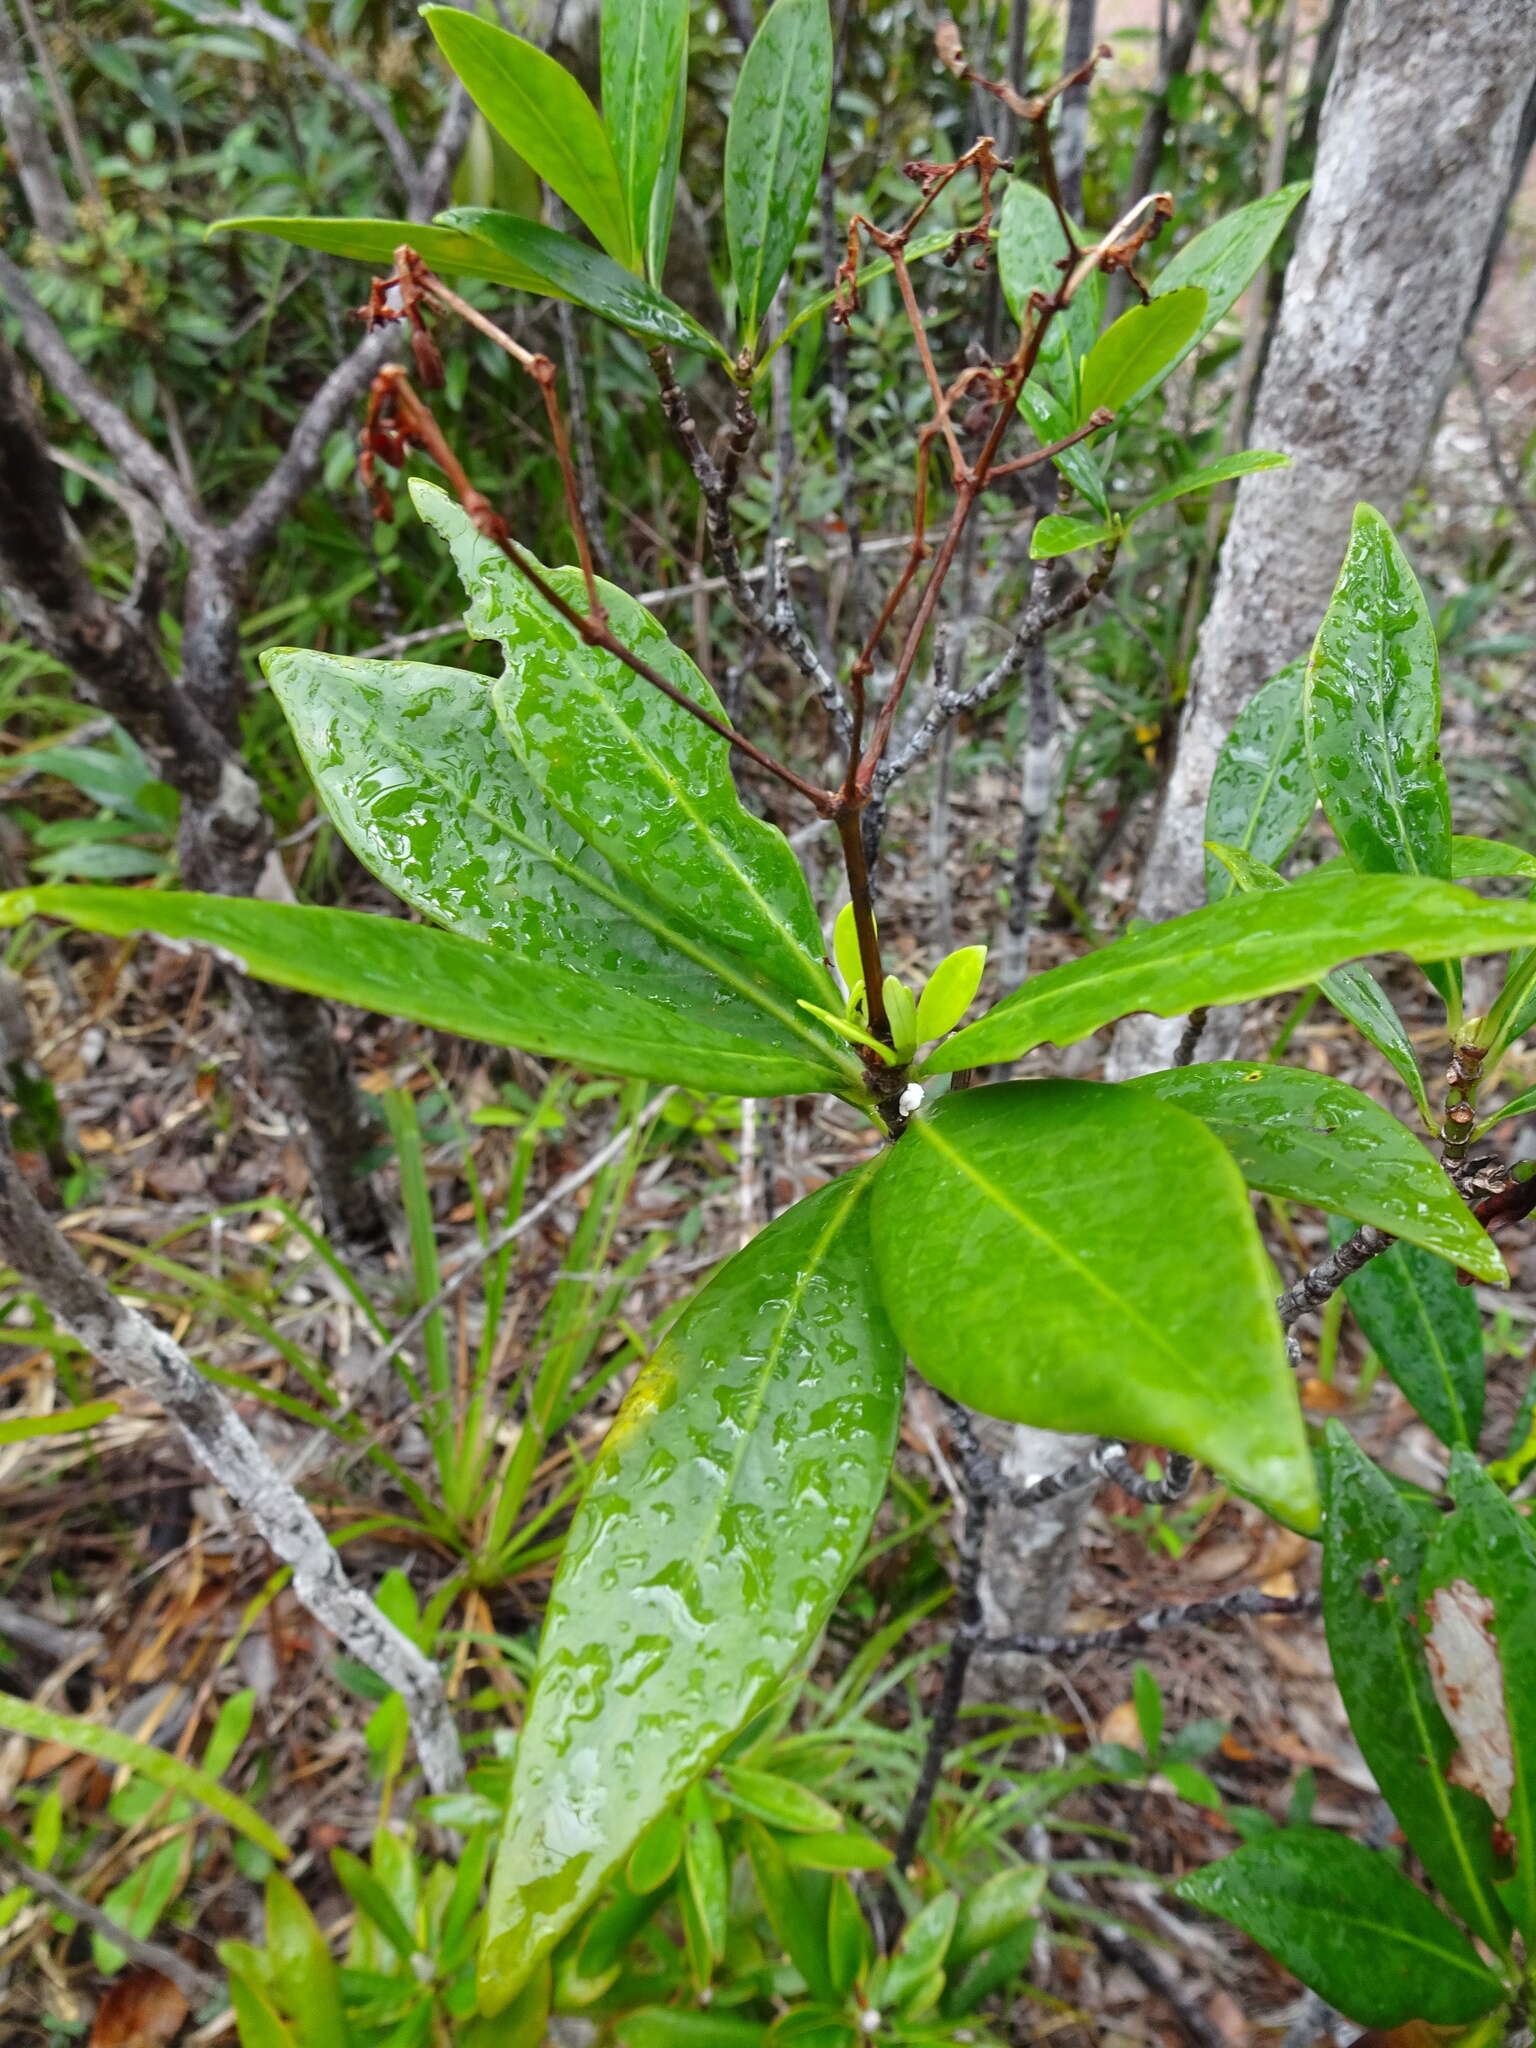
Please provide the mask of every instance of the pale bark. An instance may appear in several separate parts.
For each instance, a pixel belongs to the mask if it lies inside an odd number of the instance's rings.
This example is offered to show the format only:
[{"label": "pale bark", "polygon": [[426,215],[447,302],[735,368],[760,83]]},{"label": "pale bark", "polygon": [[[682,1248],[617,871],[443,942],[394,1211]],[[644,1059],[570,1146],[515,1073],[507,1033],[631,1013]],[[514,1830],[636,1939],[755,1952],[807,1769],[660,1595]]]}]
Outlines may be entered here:
[{"label": "pale bark", "polygon": [[18,180],[38,234],[53,244],[68,241],[75,233],[74,209],[60,177],[21,45],[4,0],[0,0],[0,130],[9,142]]},{"label": "pale bark", "polygon": [[[1249,697],[1275,671],[1308,649],[1336,578],[1355,504],[1365,499],[1393,519],[1423,460],[1510,177],[1523,108],[1536,70],[1536,13],[1526,0],[1486,0],[1448,10],[1439,0],[1351,0],[1323,112],[1313,185],[1256,405],[1249,445],[1286,452],[1292,467],[1251,477],[1240,485],[1197,655],[1175,763],[1145,867],[1138,909],[1155,922],[1195,908],[1203,899],[1202,826],[1211,772],[1222,741]],[[1168,1065],[1181,1022],[1137,1017],[1118,1031],[1110,1071],[1124,1076]],[[1232,1045],[1230,1022],[1217,1014],[1201,1054],[1217,1058]]]}]

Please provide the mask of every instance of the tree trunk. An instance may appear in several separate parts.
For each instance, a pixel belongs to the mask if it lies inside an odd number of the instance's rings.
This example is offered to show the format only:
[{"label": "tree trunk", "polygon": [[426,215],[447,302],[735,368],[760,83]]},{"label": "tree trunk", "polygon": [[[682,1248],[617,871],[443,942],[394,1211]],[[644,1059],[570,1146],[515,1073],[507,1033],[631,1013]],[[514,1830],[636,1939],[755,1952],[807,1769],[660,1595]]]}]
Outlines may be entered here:
[{"label": "tree trunk", "polygon": [[19,182],[38,234],[51,243],[68,242],[76,232],[74,210],[60,177],[22,49],[5,0],[0,0],[0,130],[9,141]]},{"label": "tree trunk", "polygon": [[[1071,216],[1081,218],[1090,86],[1086,81],[1069,88],[1062,96],[1056,147],[1056,166],[1062,202]],[[1086,63],[1094,48],[1096,0],[1068,0],[1063,56],[1063,74],[1069,74]]]},{"label": "tree trunk", "polygon": [[[1351,0],[1323,112],[1314,181],[1256,405],[1250,445],[1289,453],[1291,468],[1249,477],[1240,486],[1199,644],[1175,761],[1143,874],[1138,912],[1156,922],[1195,908],[1203,899],[1202,825],[1212,768],[1222,742],[1247,700],[1270,675],[1308,649],[1338,574],[1355,503],[1363,498],[1394,518],[1422,462],[1508,184],[1524,106],[1536,71],[1536,17],[1527,0],[1482,0],[1449,11],[1437,0]],[[1180,1021],[1134,1018],[1117,1032],[1110,1073],[1121,1076],[1167,1066]],[[1232,1045],[1231,1022],[1217,1015],[1201,1049],[1218,1058]]]}]

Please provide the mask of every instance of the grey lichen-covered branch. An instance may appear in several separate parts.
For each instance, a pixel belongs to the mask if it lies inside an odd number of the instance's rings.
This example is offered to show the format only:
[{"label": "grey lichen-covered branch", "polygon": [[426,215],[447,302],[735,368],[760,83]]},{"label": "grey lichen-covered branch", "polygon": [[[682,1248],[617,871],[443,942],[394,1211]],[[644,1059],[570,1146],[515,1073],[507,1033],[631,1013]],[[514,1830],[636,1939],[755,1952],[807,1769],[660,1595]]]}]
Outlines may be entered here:
[{"label": "grey lichen-covered branch", "polygon": [[355,1656],[399,1694],[406,1708],[424,1775],[434,1791],[451,1791],[463,1782],[463,1759],[440,1671],[350,1579],[312,1510],[272,1463],[222,1392],[205,1378],[180,1346],[139,1311],[116,1298],[43,1211],[19,1172],[7,1135],[0,1133],[0,1253],[58,1321],[116,1378],[153,1399],[177,1427],[196,1461],[226,1489],[276,1555],[293,1570],[293,1590],[303,1606]]}]

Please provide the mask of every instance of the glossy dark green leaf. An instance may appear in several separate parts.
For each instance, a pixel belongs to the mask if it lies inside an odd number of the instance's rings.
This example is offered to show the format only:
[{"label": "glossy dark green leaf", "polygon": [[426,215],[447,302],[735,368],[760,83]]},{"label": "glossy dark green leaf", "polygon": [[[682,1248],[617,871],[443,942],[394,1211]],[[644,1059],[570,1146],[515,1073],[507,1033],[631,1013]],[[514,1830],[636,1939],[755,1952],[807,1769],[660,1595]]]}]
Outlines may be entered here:
[{"label": "glossy dark green leaf", "polygon": [[727,352],[692,316],[646,282],[573,237],[515,214],[474,206],[452,209],[438,218],[447,230],[468,235],[476,244],[491,248],[538,281],[533,288],[582,306],[644,340],[713,354],[723,360]]},{"label": "glossy dark green leaf", "polygon": [[1154,1073],[1126,1083],[1199,1117],[1225,1143],[1250,1187],[1367,1222],[1426,1250],[1455,1285],[1448,1258],[1497,1285],[1508,1281],[1503,1259],[1438,1163],[1412,1133],[1372,1099],[1346,1083],[1301,1067],[1238,1062],[1211,1062]]},{"label": "glossy dark green leaf", "polygon": [[240,217],[218,221],[208,231],[236,230],[269,235],[292,244],[356,260],[377,268],[393,270],[395,250],[403,243],[413,248],[433,270],[451,276],[473,276],[547,296],[559,296],[538,271],[465,233],[446,226],[403,221],[293,217]]},{"label": "glossy dark green leaf", "polygon": [[1434,1530],[1420,1583],[1420,1605],[1432,1674],[1439,1678],[1437,1694],[1457,1741],[1456,1776],[1484,1794],[1512,1838],[1512,1875],[1498,1889],[1528,1948],[1536,1936],[1536,1543],[1528,1524],[1468,1450],[1453,1450],[1448,1490],[1456,1508]]},{"label": "glossy dark green leaf", "polygon": [[[1265,864],[1275,865],[1289,853],[1316,809],[1317,798],[1306,756],[1302,726],[1303,662],[1297,660],[1266,682],[1246,705],[1222,747],[1213,775],[1206,808],[1204,838],[1238,849]],[[1229,868],[1209,850],[1206,855],[1207,897],[1220,901],[1235,886]]]},{"label": "glossy dark green leaf", "polygon": [[1397,875],[1355,875],[1312,885],[1227,899],[1113,943],[1038,976],[941,1046],[925,1063],[923,1072],[945,1072],[1019,1057],[1041,1043],[1071,1044],[1120,1016],[1140,1010],[1171,1017],[1203,1005],[1242,1001],[1306,984],[1348,959],[1373,952],[1402,952],[1423,961],[1501,951],[1536,941],[1536,906],[1521,902],[1486,902],[1455,884]]},{"label": "glossy dark green leaf", "polygon": [[634,248],[647,251],[656,188],[661,177],[676,178],[676,159],[668,160],[676,103],[685,86],[688,34],[688,0],[602,0],[600,65],[602,117],[613,147],[620,183],[628,202]]},{"label": "glossy dark green leaf", "polygon": [[1091,1083],[1040,1080],[955,1092],[911,1120],[874,1186],[873,1239],[885,1304],[917,1367],[945,1392],[988,1414],[1048,1429],[1124,1437],[1189,1451],[1296,1526],[1312,1527],[1318,1517],[1313,1472],[1273,1303],[1273,1281],[1243,1182],[1228,1152],[1200,1121],[1134,1090]]},{"label": "glossy dark green leaf", "polygon": [[776,0],[751,41],[738,81],[726,134],[723,175],[725,225],[744,345],[751,346],[804,228],[821,171],[829,123],[833,61],[832,34],[827,0]]},{"label": "glossy dark green leaf", "polygon": [[482,2000],[502,2003],[583,1909],[646,1826],[710,1763],[810,1646],[857,1559],[884,1489],[902,1402],[903,1355],[875,1293],[868,1241],[868,1170],[828,1186],[784,1214],[726,1264],[686,1310],[636,1381],[593,1468],[553,1586],[492,1891],[481,1963]]},{"label": "glossy dark green leaf", "polygon": [[1106,525],[1063,515],[1049,514],[1038,521],[1031,535],[1029,554],[1032,560],[1051,559],[1089,547],[1102,545],[1113,537],[1113,530]]},{"label": "glossy dark green leaf", "polygon": [[[495,686],[496,711],[514,751],[542,794],[604,857],[616,873],[759,966],[785,989],[823,1007],[843,1007],[822,961],[823,937],[803,871],[783,833],[745,810],[734,787],[726,742],[612,655],[585,646],[575,628],[554,614],[502,552],[484,539],[452,498],[419,482],[411,492],[422,515],[449,541],[469,598],[467,625],[477,636],[500,641],[509,665]],[[603,583],[600,593],[614,633],[692,699],[719,717],[722,707],[704,677],[651,616],[621,591]],[[578,570],[546,571],[548,583],[574,605],[585,601]]]},{"label": "glossy dark green leaf", "polygon": [[1396,1869],[1387,1856],[1341,1834],[1310,1826],[1274,1830],[1180,1881],[1174,1895],[1233,1922],[1344,2015],[1370,2027],[1393,2028],[1417,2018],[1438,2025],[1461,2025],[1493,2009],[1505,1994],[1500,1981],[1482,1964],[1467,1937]]},{"label": "glossy dark green leaf", "polygon": [[1479,1798],[1446,1778],[1455,1745],[1430,1683],[1419,1622],[1419,1582],[1434,1518],[1412,1508],[1339,1423],[1329,1423],[1326,1468],[1326,1538],[1323,1555],[1325,1617],[1333,1669],[1360,1750],[1432,1882],[1470,1929],[1499,1952],[1508,1949],[1508,1921],[1495,1889],[1500,1866],[1492,1842],[1493,1814]]},{"label": "glossy dark green leaf", "polygon": [[1080,425],[1099,407],[1108,408],[1118,419],[1151,393],[1191,348],[1207,311],[1207,294],[1197,287],[1157,296],[1144,305],[1132,307],[1099,336],[1082,365],[1077,416]]},{"label": "glossy dark green leaf", "polygon": [[[1482,1423],[1485,1371],[1480,1312],[1475,1297],[1456,1281],[1456,1266],[1416,1242],[1398,1244],[1349,1277],[1343,1290],[1364,1334],[1395,1383],[1444,1443],[1475,1446]],[[1487,1278],[1483,1268],[1469,1267]]]},{"label": "glossy dark green leaf", "polygon": [[813,1065],[829,1051],[826,1036],[762,970],[619,874],[542,798],[500,730],[491,685],[473,673],[418,664],[378,663],[295,650],[274,650],[262,662],[329,814],[359,859],[403,900],[448,928],[522,957],[599,973],[605,984],[640,1001],[655,1001],[782,1049],[794,1047]]},{"label": "glossy dark green leaf", "polygon": [[1128,524],[1140,519],[1144,514],[1162,505],[1250,474],[1289,466],[1290,457],[1275,451],[1248,450],[1220,458],[1182,475],[1140,503],[1126,516]]},{"label": "glossy dark green leaf", "polygon": [[[1343,965],[1320,978],[1317,985],[1329,1000],[1391,1064],[1408,1088],[1427,1128],[1436,1127],[1417,1056],[1400,1017],[1375,977],[1362,965]],[[1246,892],[1272,892],[1292,886],[1270,866],[1232,847],[1209,841],[1206,849]],[[1348,865],[1340,862],[1341,875]]]},{"label": "glossy dark green leaf", "polygon": [[[1069,252],[1058,215],[1046,192],[1021,177],[1009,179],[997,217],[996,256],[1000,286],[1011,315],[1022,327],[1030,317],[1030,296],[1037,292],[1047,299],[1060,289]],[[1088,355],[1103,313],[1104,291],[1102,274],[1095,269],[1077,289],[1067,308],[1049,323],[1038,361],[1043,372],[1065,372],[1065,381],[1054,379],[1065,396],[1071,396],[1071,372],[1067,364]]]},{"label": "glossy dark green leaf", "polygon": [[42,915],[115,936],[152,932],[171,940],[207,944],[258,978],[495,1044],[514,1047],[604,1071],[730,1093],[845,1092],[855,1084],[830,1040],[820,1068],[807,1045],[786,1031],[775,1045],[761,1014],[723,1004],[719,1022],[668,996],[665,973],[657,973],[655,993],[642,997],[608,979],[602,967],[520,955],[429,927],[361,913],[188,893],[62,886],[0,894],[0,926]]},{"label": "glossy dark green leaf", "polygon": [[641,252],[609,136],[598,113],[574,76],[539,47],[480,17],[452,6],[428,5],[421,10],[443,54],[490,125],[566,203],[616,262],[638,270]]},{"label": "glossy dark green leaf", "polygon": [[1308,189],[1306,183],[1294,183],[1220,218],[1192,238],[1166,264],[1150,287],[1154,299],[1184,288],[1199,287],[1207,293],[1206,311],[1189,347],[1197,346],[1244,292],[1268,256],[1289,217]]},{"label": "glossy dark green leaf", "polygon": [[1434,630],[1421,589],[1388,524],[1372,507],[1357,506],[1344,565],[1307,665],[1303,715],[1307,750],[1320,800],[1347,856],[1358,871],[1450,877],[1451,831],[1448,789],[1439,751],[1440,697],[1438,654]]},{"label": "glossy dark green leaf", "polygon": [[[1061,450],[1051,459],[1056,467],[1080,493],[1102,521],[1109,521],[1110,511],[1105,481],[1091,442],[1081,442]],[[1020,392],[1019,410],[1032,426],[1040,446],[1055,444],[1073,431],[1074,413],[1044,386],[1031,379]]]}]

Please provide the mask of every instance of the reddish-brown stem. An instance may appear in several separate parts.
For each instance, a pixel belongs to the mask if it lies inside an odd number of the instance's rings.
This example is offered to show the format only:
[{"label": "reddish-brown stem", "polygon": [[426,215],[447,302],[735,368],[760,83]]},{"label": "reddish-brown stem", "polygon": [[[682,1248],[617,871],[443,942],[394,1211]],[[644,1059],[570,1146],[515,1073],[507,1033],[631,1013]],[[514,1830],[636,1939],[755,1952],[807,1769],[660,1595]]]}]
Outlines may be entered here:
[{"label": "reddish-brown stem", "polygon": [[[891,239],[888,248],[893,260],[895,274],[903,305],[913,334],[922,368],[935,402],[937,423],[944,436],[956,481],[965,473],[965,461],[952,421],[948,397],[934,363],[903,250],[896,240]],[[876,237],[881,246],[887,246],[886,239]]]},{"label": "reddish-brown stem", "polygon": [[855,806],[844,806],[837,812],[836,821],[850,887],[850,898],[865,988],[866,1008],[870,1032],[888,1045],[892,1038],[883,995],[883,970],[858,811]]},{"label": "reddish-brown stem", "polygon": [[532,373],[539,384],[561,472],[568,517],[575,537],[591,619],[602,622],[607,617],[598,592],[590,538],[580,500],[580,493],[567,431],[558,399],[555,368],[548,358],[539,357],[539,366]]},{"label": "reddish-brown stem", "polygon": [[1115,415],[1104,408],[1097,408],[1086,424],[1054,443],[1037,449],[1025,456],[994,467],[987,474],[987,482],[1037,466],[1113,423]]}]

